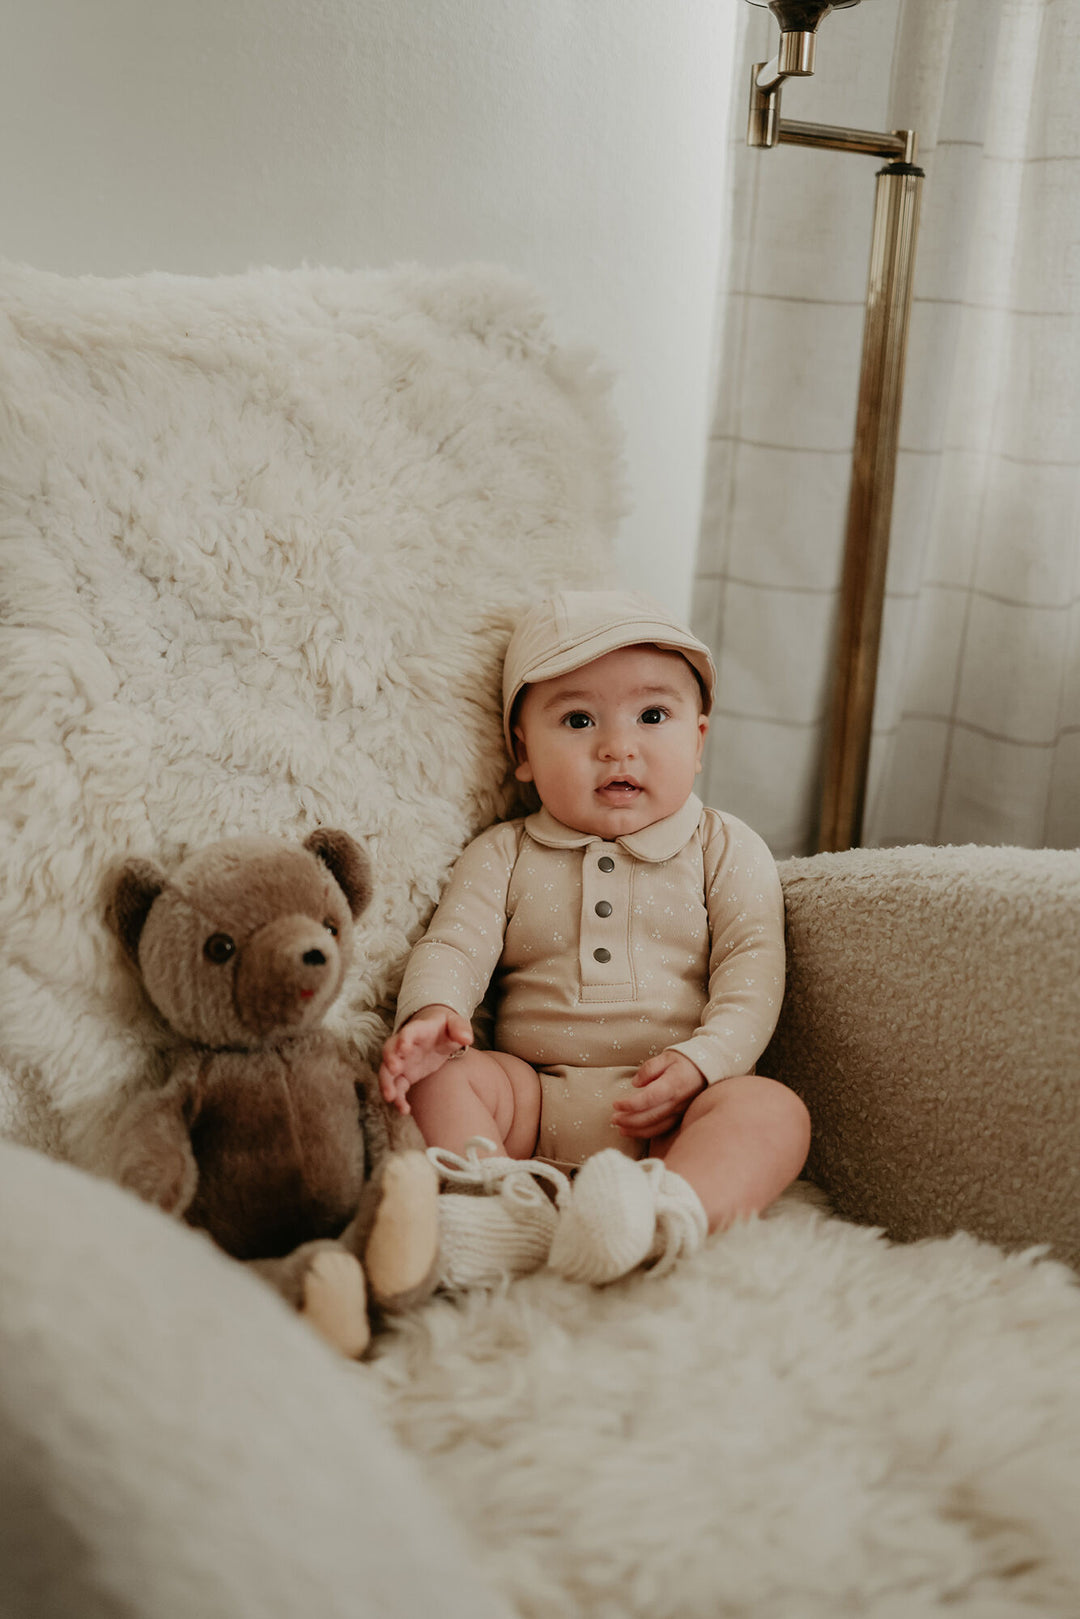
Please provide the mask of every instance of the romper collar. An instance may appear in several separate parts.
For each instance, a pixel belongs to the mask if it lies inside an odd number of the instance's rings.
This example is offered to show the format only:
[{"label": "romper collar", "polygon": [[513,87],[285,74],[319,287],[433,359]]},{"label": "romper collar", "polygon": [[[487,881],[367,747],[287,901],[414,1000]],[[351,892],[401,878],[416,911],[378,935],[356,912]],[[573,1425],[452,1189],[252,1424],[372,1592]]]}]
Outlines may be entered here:
[{"label": "romper collar", "polygon": [[[703,809],[702,801],[692,793],[684,805],[673,814],[634,833],[613,840],[633,856],[651,862],[658,862],[672,858],[685,846],[697,828]],[[550,848],[578,848],[605,841],[599,834],[582,833],[569,828],[555,819],[545,807],[525,819],[524,829],[537,843]]]}]

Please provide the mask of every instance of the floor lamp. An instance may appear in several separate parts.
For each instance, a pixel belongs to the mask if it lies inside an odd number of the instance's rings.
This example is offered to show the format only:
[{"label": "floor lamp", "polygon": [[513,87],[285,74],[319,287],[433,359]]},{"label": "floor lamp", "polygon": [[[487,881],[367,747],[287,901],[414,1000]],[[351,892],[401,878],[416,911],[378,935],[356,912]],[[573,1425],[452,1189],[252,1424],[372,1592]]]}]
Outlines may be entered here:
[{"label": "floor lamp", "polygon": [[771,61],[753,65],[747,140],[750,146],[766,148],[788,144],[873,155],[889,160],[878,172],[838,622],[817,841],[819,852],[857,846],[861,837],[889,543],[905,359],[923,173],[916,165],[917,137],[912,129],[884,133],[794,121],[780,117],[780,92],[785,79],[813,74],[818,25],[830,11],[858,4],[858,0],[750,0],[769,7],[781,26],[779,50]]}]

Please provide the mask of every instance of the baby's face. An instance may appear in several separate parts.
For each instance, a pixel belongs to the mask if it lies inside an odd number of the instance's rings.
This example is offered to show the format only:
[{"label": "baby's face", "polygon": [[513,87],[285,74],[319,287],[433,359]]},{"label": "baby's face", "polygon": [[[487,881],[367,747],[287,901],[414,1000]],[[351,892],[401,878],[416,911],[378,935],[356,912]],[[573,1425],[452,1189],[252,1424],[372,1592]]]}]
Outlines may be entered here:
[{"label": "baby's face", "polygon": [[515,731],[518,753],[517,779],[534,783],[542,803],[557,820],[574,829],[612,839],[635,832],[677,811],[691,794],[709,722],[701,712],[700,690],[692,668],[680,654],[645,645],[615,650],[570,673],[529,685],[523,695]]}]

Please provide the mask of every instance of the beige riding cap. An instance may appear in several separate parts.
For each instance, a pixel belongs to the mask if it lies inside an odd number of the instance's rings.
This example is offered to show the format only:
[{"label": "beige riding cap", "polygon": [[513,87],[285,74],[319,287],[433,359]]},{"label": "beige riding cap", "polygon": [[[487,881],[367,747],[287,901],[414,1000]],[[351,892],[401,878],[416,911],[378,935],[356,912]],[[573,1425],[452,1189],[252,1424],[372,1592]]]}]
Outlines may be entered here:
[{"label": "beige riding cap", "polygon": [[565,674],[610,652],[631,645],[649,644],[683,654],[702,682],[704,713],[711,711],[717,674],[709,649],[654,599],[643,593],[601,590],[560,592],[530,609],[515,629],[506,652],[503,673],[504,733],[509,754],[514,754],[510,723],[515,700],[526,685]]}]

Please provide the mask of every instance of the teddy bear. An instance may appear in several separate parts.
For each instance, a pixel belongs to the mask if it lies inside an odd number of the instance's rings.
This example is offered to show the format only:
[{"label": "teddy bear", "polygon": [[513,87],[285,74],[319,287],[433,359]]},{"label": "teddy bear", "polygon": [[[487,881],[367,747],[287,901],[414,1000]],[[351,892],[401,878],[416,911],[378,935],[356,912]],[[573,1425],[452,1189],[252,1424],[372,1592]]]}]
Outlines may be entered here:
[{"label": "teddy bear", "polygon": [[226,839],[188,855],[170,877],[149,859],[127,859],[115,878],[106,916],[158,1013],[180,1039],[165,1084],[128,1102],[117,1123],[110,1172],[121,1184],[201,1231],[272,1284],[334,1347],[357,1359],[369,1348],[372,1318],[414,1306],[434,1290],[438,1253],[438,1175],[421,1150],[393,1147],[375,1077],[346,1042],[320,1025],[340,991],[352,955],[354,923],[371,899],[370,866],[363,848],[345,831],[319,828],[301,843],[261,835]]}]

